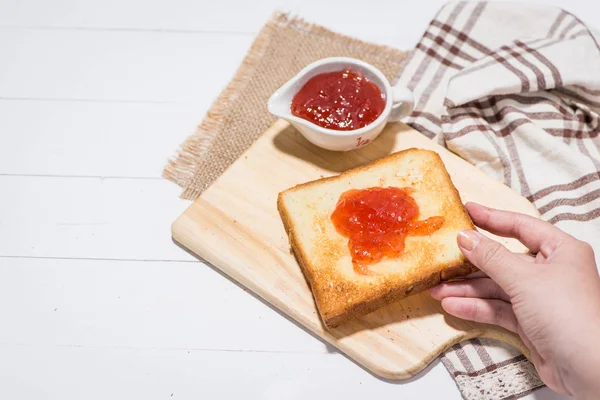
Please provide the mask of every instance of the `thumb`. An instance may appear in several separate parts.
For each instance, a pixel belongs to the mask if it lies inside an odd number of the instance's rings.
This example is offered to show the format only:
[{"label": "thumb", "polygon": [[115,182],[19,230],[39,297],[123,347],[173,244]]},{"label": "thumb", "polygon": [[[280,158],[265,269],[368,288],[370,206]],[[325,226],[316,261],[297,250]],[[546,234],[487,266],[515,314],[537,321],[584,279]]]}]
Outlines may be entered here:
[{"label": "thumb", "polygon": [[525,262],[499,243],[488,238],[473,229],[459,232],[457,240],[459,247],[468,260],[495,281],[506,293],[510,295],[510,289],[514,287],[515,283],[520,281],[520,277],[525,269],[520,267]]}]

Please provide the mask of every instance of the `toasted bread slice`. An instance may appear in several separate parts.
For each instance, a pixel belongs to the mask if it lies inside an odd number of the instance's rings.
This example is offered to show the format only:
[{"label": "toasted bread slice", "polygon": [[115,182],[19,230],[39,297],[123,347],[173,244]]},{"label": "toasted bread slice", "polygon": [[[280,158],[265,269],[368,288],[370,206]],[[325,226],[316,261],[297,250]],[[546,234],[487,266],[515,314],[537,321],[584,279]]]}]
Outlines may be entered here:
[{"label": "toasted bread slice", "polygon": [[[320,314],[326,326],[334,327],[351,318],[366,314],[391,302],[433,287],[441,281],[469,274],[475,270],[460,251],[456,243],[457,232],[464,229],[474,229],[473,223],[465,210],[458,193],[439,155],[433,151],[418,149],[408,149],[338,175],[299,185],[280,193],[278,199],[278,208],[295,255],[310,285]],[[414,188],[412,195],[420,209],[419,220],[435,216],[444,216],[444,224],[429,236],[407,236],[403,253],[397,257],[389,257],[369,266],[371,274],[360,274],[354,270],[347,238],[338,232],[331,221],[331,216],[336,207],[341,194],[350,189],[364,189],[374,187]]]}]

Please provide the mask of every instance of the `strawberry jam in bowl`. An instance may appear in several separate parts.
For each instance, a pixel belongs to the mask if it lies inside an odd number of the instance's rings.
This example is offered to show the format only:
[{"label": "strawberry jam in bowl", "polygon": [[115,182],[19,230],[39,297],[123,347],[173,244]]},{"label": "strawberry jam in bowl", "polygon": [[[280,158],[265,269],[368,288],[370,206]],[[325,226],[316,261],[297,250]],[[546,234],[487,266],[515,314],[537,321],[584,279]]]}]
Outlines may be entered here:
[{"label": "strawberry jam in bowl", "polygon": [[292,100],[291,109],[292,114],[312,122],[320,127],[342,131],[359,129],[375,121],[381,114],[385,107],[385,96],[381,91],[378,86],[366,78],[359,72],[348,69],[339,71],[329,72],[316,75],[307,81],[304,85],[295,95]]},{"label": "strawberry jam in bowl", "polygon": [[405,87],[398,85],[392,87],[381,71],[369,64],[357,59],[341,57],[334,57],[317,61],[307,66],[272,95],[268,103],[268,108],[271,113],[289,122],[310,142],[325,149],[337,151],[350,151],[371,143],[381,132],[388,121],[396,121],[411,113],[413,106],[413,97],[411,91]]}]

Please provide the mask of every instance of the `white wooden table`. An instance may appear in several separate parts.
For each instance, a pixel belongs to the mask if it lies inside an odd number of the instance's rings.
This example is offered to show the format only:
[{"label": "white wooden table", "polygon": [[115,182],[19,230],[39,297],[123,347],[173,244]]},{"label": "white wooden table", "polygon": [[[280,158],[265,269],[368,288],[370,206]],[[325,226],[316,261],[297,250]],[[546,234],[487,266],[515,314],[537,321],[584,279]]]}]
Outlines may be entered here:
[{"label": "white wooden table", "polygon": [[[233,74],[259,28],[275,8],[293,11],[310,20],[356,37],[403,48],[412,47],[443,1],[342,0],[212,0],[0,0],[0,399],[201,399],[224,398],[278,399],[333,398],[460,399],[460,394],[439,362],[411,382],[389,383],[374,377],[218,273],[171,243],[170,224],[188,204],[178,198],[179,188],[160,178],[162,166],[178,145],[193,130],[213,100]],[[585,19],[600,12],[599,4],[588,0],[546,1],[566,7]],[[545,388],[527,397],[531,399],[563,399]]]}]

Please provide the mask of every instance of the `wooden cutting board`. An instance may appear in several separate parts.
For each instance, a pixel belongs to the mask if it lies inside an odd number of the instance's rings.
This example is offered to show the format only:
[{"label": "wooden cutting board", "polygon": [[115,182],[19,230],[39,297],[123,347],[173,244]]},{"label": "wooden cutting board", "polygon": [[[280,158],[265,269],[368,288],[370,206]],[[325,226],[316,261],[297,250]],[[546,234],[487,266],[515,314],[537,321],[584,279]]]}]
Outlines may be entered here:
[{"label": "wooden cutting board", "polygon": [[[292,253],[276,207],[277,193],[300,183],[336,174],[406,148],[415,147],[438,151],[464,201],[475,201],[493,207],[539,215],[531,203],[504,185],[492,179],[467,162],[402,123],[389,124],[377,140],[362,149],[346,153],[339,153],[322,150],[307,141],[285,121],[279,120],[174,222],[172,229],[173,239],[252,291],[375,374],[388,379],[406,379],[418,373],[447,348],[465,339],[476,337],[497,338],[525,352],[525,347],[516,335],[497,327],[463,321],[445,314],[438,303],[425,292],[397,302],[357,320],[349,322],[333,330],[325,330],[318,315],[310,290]],[[494,237],[514,251],[527,251],[518,241]]]}]

